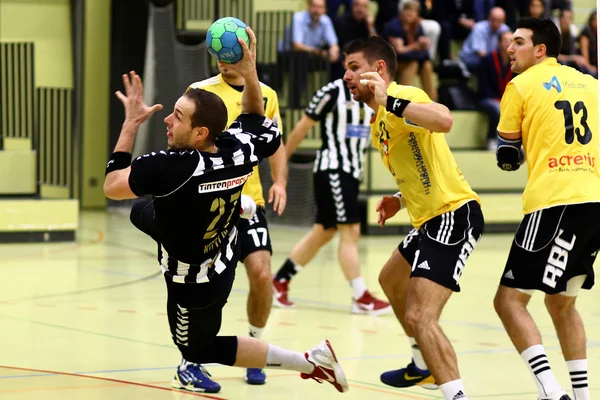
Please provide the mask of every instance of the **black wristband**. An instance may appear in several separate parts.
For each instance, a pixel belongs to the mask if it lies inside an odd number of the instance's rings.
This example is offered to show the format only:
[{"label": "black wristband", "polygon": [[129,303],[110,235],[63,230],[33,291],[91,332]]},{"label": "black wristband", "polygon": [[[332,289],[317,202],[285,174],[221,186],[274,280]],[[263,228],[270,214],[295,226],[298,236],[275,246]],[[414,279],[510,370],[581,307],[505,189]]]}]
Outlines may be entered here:
[{"label": "black wristband", "polygon": [[106,167],[105,176],[109,173],[118,170],[124,169],[130,166],[131,162],[131,157],[132,159],[131,153],[123,152],[115,152],[111,154],[111,155]]},{"label": "black wristband", "polygon": [[410,100],[408,100],[392,97],[394,96],[388,96],[387,99],[386,110],[392,113],[401,119],[404,111],[407,106],[411,103]]}]

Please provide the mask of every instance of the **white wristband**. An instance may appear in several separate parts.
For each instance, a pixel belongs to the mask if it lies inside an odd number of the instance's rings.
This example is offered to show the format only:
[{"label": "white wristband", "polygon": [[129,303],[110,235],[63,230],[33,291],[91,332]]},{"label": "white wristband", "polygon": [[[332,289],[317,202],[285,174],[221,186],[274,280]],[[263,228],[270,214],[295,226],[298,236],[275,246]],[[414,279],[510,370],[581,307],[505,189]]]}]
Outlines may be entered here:
[{"label": "white wristband", "polygon": [[406,203],[404,198],[401,193],[402,192],[398,192],[393,195],[393,196],[398,198],[400,202],[400,210],[404,209],[406,207]]}]

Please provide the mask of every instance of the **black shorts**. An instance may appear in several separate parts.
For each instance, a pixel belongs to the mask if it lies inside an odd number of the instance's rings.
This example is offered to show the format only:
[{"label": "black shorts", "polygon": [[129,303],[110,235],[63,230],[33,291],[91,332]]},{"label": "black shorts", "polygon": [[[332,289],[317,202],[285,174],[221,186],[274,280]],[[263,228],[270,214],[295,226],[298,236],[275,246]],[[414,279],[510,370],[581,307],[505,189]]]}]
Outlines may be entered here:
[{"label": "black shorts", "polygon": [[470,201],[454,211],[448,212],[433,218],[421,226],[418,230],[413,228],[398,247],[401,254],[412,266],[411,277],[421,277],[426,278],[456,292],[460,291],[459,281],[468,258],[480,239],[484,228],[484,221],[480,206],[476,201]]},{"label": "black shorts", "polygon": [[209,282],[198,284],[189,284],[175,283],[170,278],[165,278],[168,296],[167,303],[167,312],[171,334],[174,342],[180,350],[186,359],[193,359],[193,355],[203,352],[207,343],[211,343],[217,335],[220,329],[222,321],[222,310],[226,303],[232,288],[235,276],[235,268],[226,268],[224,272]]},{"label": "black shorts", "polygon": [[511,288],[540,290],[548,294],[557,294],[565,291],[569,280],[574,277],[583,275],[587,276],[582,288],[589,289],[594,285],[594,275],[593,264],[600,246],[600,203],[586,203],[580,204],[557,206],[527,214],[521,223],[515,236],[500,283]]},{"label": "black shorts", "polygon": [[238,236],[238,249],[240,253],[239,261],[243,262],[248,255],[260,250],[267,250],[271,255],[272,253],[271,241],[264,207],[259,206],[254,217],[251,219],[240,219],[238,227],[239,231]]},{"label": "black shorts", "polygon": [[324,229],[335,227],[339,224],[351,224],[360,222],[360,216],[358,203],[359,185],[359,180],[355,178],[350,174],[342,171],[317,171],[314,175],[313,185],[317,209],[315,220],[316,223],[322,225]]}]

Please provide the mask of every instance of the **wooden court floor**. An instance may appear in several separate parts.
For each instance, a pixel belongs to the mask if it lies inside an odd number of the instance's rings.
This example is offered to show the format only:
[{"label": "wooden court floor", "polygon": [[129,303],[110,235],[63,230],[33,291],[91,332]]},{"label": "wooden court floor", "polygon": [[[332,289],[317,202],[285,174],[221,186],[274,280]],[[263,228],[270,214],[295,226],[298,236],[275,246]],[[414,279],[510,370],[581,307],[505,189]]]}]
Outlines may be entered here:
[{"label": "wooden court floor", "polygon": [[[420,388],[396,389],[384,385],[378,380],[381,372],[403,366],[409,362],[410,349],[399,325],[392,315],[375,317],[350,315],[350,291],[336,263],[335,243],[328,246],[293,282],[290,296],[298,303],[294,310],[273,309],[264,339],[278,345],[303,351],[328,338],[333,345],[349,379],[351,391],[341,396],[330,385],[301,380],[296,373],[267,371],[267,385],[250,387],[243,379],[244,370],[217,365],[207,366],[213,376],[222,386],[222,391],[214,395],[194,394],[171,390],[170,383],[180,355],[171,341],[165,313],[166,291],[156,263],[154,244],[130,225],[127,213],[83,213],[77,243],[0,245],[0,399],[180,399],[197,398],[230,399],[322,399],[342,396],[346,399],[442,399],[440,391],[428,391]],[[442,319],[444,329],[457,351],[462,376],[469,399],[536,399],[535,387],[524,364],[512,346],[493,309],[492,300],[511,240],[511,235],[489,235],[483,238],[468,263],[461,283],[463,291],[451,299]],[[600,396],[600,291],[596,288],[580,296],[579,307],[585,321],[589,343],[589,379],[592,397]],[[360,249],[363,275],[372,291],[382,296],[377,280],[379,269],[401,238],[387,236],[361,238]],[[568,375],[550,319],[545,312],[541,294],[532,299],[531,310],[540,327],[552,366],[561,384],[570,389]],[[225,309],[222,334],[248,334],[245,307],[247,284],[244,267],[240,265],[234,290]],[[272,270],[276,270],[305,229],[278,226],[272,228],[274,252]]]}]

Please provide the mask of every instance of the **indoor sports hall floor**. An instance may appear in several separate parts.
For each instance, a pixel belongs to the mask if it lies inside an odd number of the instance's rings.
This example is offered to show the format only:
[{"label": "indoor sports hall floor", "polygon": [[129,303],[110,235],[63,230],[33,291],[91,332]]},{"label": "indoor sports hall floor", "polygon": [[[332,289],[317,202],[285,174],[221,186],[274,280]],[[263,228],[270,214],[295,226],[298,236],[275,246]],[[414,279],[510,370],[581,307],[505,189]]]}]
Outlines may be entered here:
[{"label": "indoor sports hall floor", "polygon": [[[298,303],[294,310],[273,309],[264,339],[278,345],[303,351],[328,338],[334,347],[349,379],[350,391],[344,395],[337,393],[331,385],[301,380],[297,373],[267,371],[267,385],[250,387],[243,380],[244,370],[213,365],[207,367],[223,389],[216,395],[194,394],[171,390],[170,383],[180,355],[171,340],[165,313],[165,288],[157,267],[154,244],[130,225],[127,214],[83,213],[77,243],[0,245],[0,399],[186,399],[196,398],[229,399],[321,399],[342,397],[346,399],[441,399],[440,392],[418,388],[396,389],[384,385],[378,380],[381,372],[403,366],[409,361],[409,347],[399,325],[392,315],[376,317],[350,315],[349,289],[336,263],[334,246],[330,245],[293,281],[291,298]],[[442,318],[442,323],[457,352],[464,383],[470,399],[536,399],[535,387],[525,366],[511,344],[492,307],[492,300],[511,240],[511,235],[485,235],[468,263],[462,282],[463,292],[452,298]],[[600,396],[600,288],[581,295],[579,306],[586,324],[589,343],[589,379],[592,397]],[[381,297],[383,293],[376,282],[379,270],[401,237],[364,237],[360,243],[362,270],[369,287]],[[247,284],[244,268],[240,265],[234,290],[224,311],[222,334],[247,334],[245,307]],[[538,295],[532,301],[531,309],[541,329],[548,354],[560,383],[570,389],[568,376],[551,322],[543,307],[542,296]],[[277,269],[295,243],[305,232],[304,228],[273,227],[273,272]]]}]

